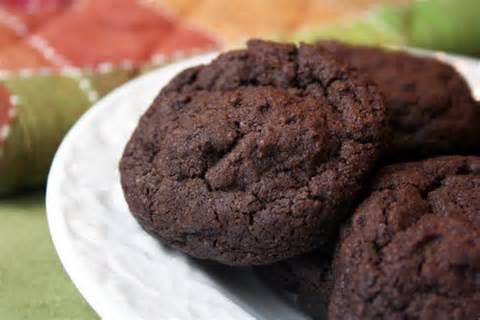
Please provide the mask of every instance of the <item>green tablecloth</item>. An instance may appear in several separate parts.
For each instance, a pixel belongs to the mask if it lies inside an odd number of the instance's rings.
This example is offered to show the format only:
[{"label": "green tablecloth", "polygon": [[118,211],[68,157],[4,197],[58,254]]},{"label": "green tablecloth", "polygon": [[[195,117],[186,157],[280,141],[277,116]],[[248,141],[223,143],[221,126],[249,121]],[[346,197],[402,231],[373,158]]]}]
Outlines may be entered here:
[{"label": "green tablecloth", "polygon": [[99,319],[90,308],[80,295],[64,271],[56,254],[49,236],[43,197],[42,195],[37,195],[11,199],[0,200],[0,320],[82,320]]}]

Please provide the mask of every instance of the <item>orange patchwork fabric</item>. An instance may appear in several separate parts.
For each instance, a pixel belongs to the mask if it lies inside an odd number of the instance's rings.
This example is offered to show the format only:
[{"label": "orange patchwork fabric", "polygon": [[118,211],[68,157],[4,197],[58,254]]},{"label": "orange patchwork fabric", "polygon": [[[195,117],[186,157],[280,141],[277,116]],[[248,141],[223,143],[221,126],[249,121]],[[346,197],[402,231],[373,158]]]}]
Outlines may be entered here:
[{"label": "orange patchwork fabric", "polygon": [[188,23],[203,29],[210,30],[215,33],[216,37],[227,43],[235,44],[251,37],[272,37],[296,32],[306,28],[363,14],[369,9],[380,4],[396,4],[412,2],[409,0],[263,0],[259,1],[254,0],[150,0],[163,10],[167,10]]},{"label": "orange patchwork fabric", "polygon": [[20,39],[20,37],[15,31],[8,27],[0,25],[0,48],[2,48],[8,45],[9,44],[14,42]]},{"label": "orange patchwork fabric", "polygon": [[16,41],[11,44],[2,47],[0,51],[0,69],[16,71],[21,69],[28,68],[36,68],[49,67],[53,64],[38,50],[28,43],[23,41]]},{"label": "orange patchwork fabric", "polygon": [[77,67],[94,67],[102,63],[120,64],[127,62],[139,66],[147,62],[154,56],[160,54],[167,55],[182,51],[203,51],[218,47],[218,43],[210,36],[200,30],[195,30],[160,8],[139,0],[30,0],[8,0],[0,4],[0,69],[15,70],[23,67],[30,68],[51,66],[60,68],[67,65]]}]

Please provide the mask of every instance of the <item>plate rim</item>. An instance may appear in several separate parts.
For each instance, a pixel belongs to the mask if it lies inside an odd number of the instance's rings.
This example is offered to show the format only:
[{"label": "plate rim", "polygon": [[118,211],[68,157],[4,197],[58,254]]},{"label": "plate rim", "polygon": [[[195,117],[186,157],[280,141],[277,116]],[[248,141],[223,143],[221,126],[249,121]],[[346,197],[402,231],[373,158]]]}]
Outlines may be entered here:
[{"label": "plate rim", "polygon": [[115,310],[108,305],[107,300],[96,289],[92,280],[88,276],[87,268],[81,268],[77,260],[79,258],[73,254],[71,240],[68,236],[65,227],[66,223],[64,214],[59,206],[61,193],[57,190],[61,176],[61,163],[63,163],[68,151],[68,145],[74,142],[78,132],[81,132],[84,127],[88,125],[88,122],[104,109],[109,106],[109,102],[122,94],[126,90],[146,81],[150,78],[154,78],[157,74],[176,69],[184,69],[198,64],[207,63],[216,57],[220,52],[212,52],[204,54],[198,55],[179,61],[165,65],[140,76],[116,88],[109,93],[89,108],[74,124],[63,138],[54,156],[47,178],[47,183],[45,196],[47,223],[51,239],[53,243],[55,250],[64,270],[79,292],[101,319],[123,319],[125,315],[117,314]]}]

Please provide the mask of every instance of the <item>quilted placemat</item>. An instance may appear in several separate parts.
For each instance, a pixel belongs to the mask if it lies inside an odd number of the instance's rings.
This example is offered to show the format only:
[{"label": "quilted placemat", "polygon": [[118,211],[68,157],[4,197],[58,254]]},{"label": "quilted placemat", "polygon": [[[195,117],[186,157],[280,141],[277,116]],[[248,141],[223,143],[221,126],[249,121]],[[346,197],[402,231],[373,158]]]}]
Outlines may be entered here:
[{"label": "quilted placemat", "polygon": [[81,114],[109,91],[148,69],[181,57],[216,48],[219,44],[204,32],[195,31],[186,24],[141,1],[123,0],[39,1],[8,1],[6,5],[0,6],[0,173],[0,193],[10,193],[24,188],[35,187],[43,184],[53,155],[64,134]]}]

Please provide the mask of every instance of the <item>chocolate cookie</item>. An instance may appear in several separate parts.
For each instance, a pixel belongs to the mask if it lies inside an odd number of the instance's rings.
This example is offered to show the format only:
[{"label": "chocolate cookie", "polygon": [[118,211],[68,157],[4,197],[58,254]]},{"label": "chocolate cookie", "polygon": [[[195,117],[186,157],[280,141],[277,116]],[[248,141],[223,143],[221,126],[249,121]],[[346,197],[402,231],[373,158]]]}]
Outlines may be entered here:
[{"label": "chocolate cookie", "polygon": [[144,228],[168,244],[195,257],[214,260],[231,265],[258,265],[271,263],[303,253],[320,246],[327,240],[347,213],[362,184],[374,165],[384,142],[386,119],[383,102],[374,85],[315,46],[305,45],[299,46],[251,40],[247,49],[232,51],[221,55],[210,64],[189,69],[181,73],[166,86],[142,118],[126,148],[120,166],[122,184],[126,199],[133,214]]},{"label": "chocolate cookie", "polygon": [[267,266],[257,267],[258,274],[275,288],[286,298],[298,306],[307,314],[316,319],[326,319],[328,304],[333,284],[332,263],[334,245],[331,247],[327,247],[314,251],[311,253],[282,261]]},{"label": "chocolate cookie", "polygon": [[463,154],[480,154],[480,108],[475,102],[472,96],[468,85],[460,74],[451,66],[433,58],[415,56],[402,52],[369,47],[351,46],[335,42],[323,42],[318,45],[333,54],[338,58],[347,61],[367,74],[374,80],[385,97],[385,101],[393,138],[392,143],[385,156],[386,162],[397,162],[401,160],[416,160],[438,155]]},{"label": "chocolate cookie", "polygon": [[447,319],[478,320],[480,316],[480,157],[465,157],[454,156],[436,158],[422,162],[394,165],[382,170],[375,182],[371,194],[355,212],[351,225],[345,229],[334,263],[335,284],[329,306],[329,319],[417,319],[428,320]]}]

